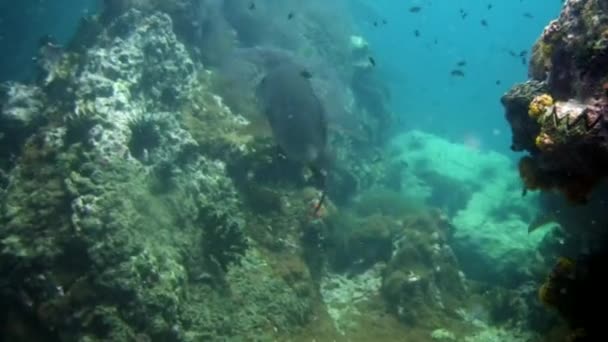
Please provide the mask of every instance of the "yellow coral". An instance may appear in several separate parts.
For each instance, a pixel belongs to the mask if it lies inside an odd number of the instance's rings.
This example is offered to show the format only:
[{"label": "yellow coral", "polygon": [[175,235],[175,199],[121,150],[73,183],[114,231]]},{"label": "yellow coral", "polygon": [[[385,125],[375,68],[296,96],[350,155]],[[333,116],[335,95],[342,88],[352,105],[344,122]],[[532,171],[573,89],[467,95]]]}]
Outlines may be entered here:
[{"label": "yellow coral", "polygon": [[539,118],[546,110],[546,109],[554,104],[553,98],[548,94],[542,94],[537,96],[530,102],[528,114],[535,119]]},{"label": "yellow coral", "polygon": [[535,139],[535,146],[541,150],[546,150],[550,148],[554,143],[553,139],[547,134],[545,133],[540,133]]},{"label": "yellow coral", "polygon": [[541,148],[542,144],[542,137],[540,133],[537,137],[536,135],[535,141],[535,145],[539,148]]}]

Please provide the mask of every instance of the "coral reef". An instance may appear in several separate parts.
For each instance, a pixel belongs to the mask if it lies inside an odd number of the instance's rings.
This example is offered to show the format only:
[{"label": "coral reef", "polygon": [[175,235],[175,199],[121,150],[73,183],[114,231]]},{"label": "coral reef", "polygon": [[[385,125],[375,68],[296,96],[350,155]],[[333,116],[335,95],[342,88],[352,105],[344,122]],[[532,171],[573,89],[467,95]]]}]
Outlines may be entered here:
[{"label": "coral reef", "polygon": [[585,255],[581,255],[575,260],[563,257],[558,258],[552,270],[538,291],[538,298],[545,306],[558,312],[567,322],[570,328],[569,341],[598,341],[606,338],[606,332],[603,324],[596,313],[590,308],[601,308],[608,304],[608,298],[605,293],[604,289],[606,285],[601,269],[606,261],[606,252],[596,252]]},{"label": "coral reef", "polygon": [[512,142],[511,149],[515,151],[521,151],[525,150],[532,151],[536,150],[535,143],[535,139],[540,132],[540,125],[529,115],[530,109],[530,105],[536,97],[546,93],[546,84],[532,80],[525,83],[517,85],[508,91],[500,100],[505,107],[506,111],[506,118],[510,125],[512,130]]},{"label": "coral reef", "polygon": [[[403,172],[408,182],[404,189],[406,195],[415,196],[441,209],[446,218],[451,221],[453,228],[450,232],[450,243],[461,263],[463,270],[471,278],[511,287],[530,279],[532,265],[538,248],[546,232],[538,231],[528,234],[528,225],[537,214],[535,207],[539,198],[531,194],[522,198],[520,181],[516,173],[512,171],[513,163],[509,158],[494,152],[479,152],[422,132],[413,131],[396,137],[394,141],[397,158],[405,162],[408,166]],[[467,160],[466,165],[461,160]]]},{"label": "coral reef", "polygon": [[[137,1],[107,0],[102,15],[85,18],[72,42],[64,47],[48,42],[40,47],[37,82],[30,84],[4,83],[0,90],[0,226],[0,263],[2,270],[0,301],[5,309],[0,317],[2,340],[175,341],[226,340],[281,340],[292,337],[321,316],[330,321],[317,281],[324,268],[311,270],[307,254],[317,250],[305,243],[305,236],[319,226],[330,226],[329,217],[337,212],[332,197],[347,203],[359,189],[370,187],[383,170],[366,166],[374,148],[366,147],[361,155],[351,148],[356,135],[344,129],[331,138],[342,165],[331,171],[330,196],[319,215],[311,216],[310,207],[318,197],[312,175],[300,165],[279,155],[266,127],[260,124],[256,104],[239,88],[218,87],[218,61],[233,52],[235,37],[257,40],[266,35],[227,15],[250,16],[246,6],[239,7],[239,1]],[[353,33],[324,13],[320,17],[307,3],[295,21],[303,23],[296,32],[275,27],[278,50],[300,50],[313,65],[328,63],[325,59],[351,57],[347,38]],[[359,231],[343,240],[345,265],[360,260],[354,245],[376,241],[365,256],[361,272],[390,258],[392,227],[397,225],[388,218],[366,214],[356,219],[371,229]],[[355,106],[348,82],[352,64],[335,71],[323,66],[315,71],[314,85],[329,107],[351,113]],[[327,324],[327,336],[338,333],[335,325]],[[242,102],[229,104],[230,90]],[[357,114],[371,122],[375,113]],[[273,15],[269,12],[248,23]],[[334,223],[333,232],[343,227]],[[332,24],[318,27],[318,21]]]},{"label": "coral reef", "polygon": [[[605,125],[608,115],[608,99],[605,86],[608,56],[606,52],[606,9],[600,0],[573,1],[565,3],[559,18],[549,23],[535,45],[530,65],[530,75],[532,80],[525,84],[517,85],[503,97],[507,118],[512,126],[513,136],[513,149],[517,151],[526,150],[531,154],[521,161],[520,171],[528,189],[559,190],[573,203],[585,203],[589,198],[591,192],[605,177],[608,163],[605,140],[606,132]],[[523,102],[529,102],[526,109]],[[524,111],[529,113],[528,119]]]},{"label": "coral reef", "polygon": [[[513,134],[513,150],[529,152],[519,162],[520,175],[527,189],[546,191],[541,198],[543,215],[560,224],[563,229],[558,234],[554,233],[543,242],[541,252],[547,260],[557,260],[545,281],[538,289],[538,301],[564,318],[570,331],[558,330],[547,340],[596,341],[606,338],[596,318],[589,310],[590,306],[601,307],[607,304],[604,291],[598,290],[606,285],[600,279],[602,272],[596,267],[605,262],[606,235],[604,218],[606,192],[604,182],[608,165],[606,141],[606,122],[608,118],[608,100],[606,77],[608,58],[606,41],[608,8],[603,0],[571,0],[565,2],[559,17],[548,24],[534,46],[529,71],[530,81],[513,87],[502,99]],[[552,191],[557,190],[563,198],[558,198]]]},{"label": "coral reef", "polygon": [[[57,67],[66,67],[61,63],[76,63],[64,72],[56,73],[71,91],[63,91],[58,99],[53,87],[8,84],[2,96],[2,117],[14,130],[6,133],[5,139],[20,140],[2,155],[5,163],[13,153],[13,165],[3,165],[3,183],[0,245],[3,274],[0,295],[5,311],[2,317],[3,337],[10,340],[21,339],[19,326],[37,325],[42,339],[76,340],[165,340],[188,341],[254,336],[277,336],[305,323],[309,316],[312,295],[274,276],[264,256],[250,247],[245,232],[247,224],[241,209],[242,203],[224,162],[201,153],[213,136],[206,137],[206,143],[193,137],[180,113],[182,108],[191,108],[192,99],[201,88],[208,88],[206,71],[195,65],[173,32],[171,19],[166,14],[129,10],[102,29],[93,45],[77,59],[71,51]],[[218,108],[214,95],[198,100],[207,108]],[[223,116],[227,110],[213,110],[210,115]]]},{"label": "coral reef", "polygon": [[[520,243],[537,196],[516,200],[522,190],[509,170],[511,163],[497,154],[476,152],[418,131],[397,137],[389,154],[383,148],[392,137],[394,119],[387,106],[390,95],[370,64],[371,47],[347,19],[335,20],[346,2],[285,1],[275,7],[241,0],[212,1],[106,0],[103,14],[86,18],[72,42],[64,47],[46,41],[40,48],[38,76],[33,84],[5,83],[0,89],[0,305],[0,340],[120,341],[333,340],[522,340],[521,326],[536,310],[524,303],[533,286],[514,287],[509,281],[532,278],[530,260],[534,247],[552,248],[538,231],[525,245]],[[303,63],[315,94],[331,114],[329,144],[336,157],[328,175],[328,197],[318,213],[312,211],[320,198],[314,174],[299,162],[281,155],[260,116],[258,98],[249,92],[271,65],[287,57]],[[566,102],[545,83],[533,81],[510,94],[523,137],[513,144],[544,154],[579,137],[571,119],[551,129],[548,125],[572,109],[591,115],[589,102]],[[537,163],[525,169],[533,181],[541,183]],[[495,284],[512,286],[498,291],[487,290]],[[468,301],[474,293],[483,293],[483,298]],[[461,163],[463,157],[471,161],[472,168]],[[473,280],[493,282],[481,287]],[[234,71],[226,75],[225,63]]]},{"label": "coral reef", "polygon": [[361,319],[362,314],[357,308],[357,304],[367,300],[377,294],[381,286],[380,267],[378,265],[362,273],[353,277],[347,277],[336,274],[328,274],[322,279],[321,286],[321,292],[324,302],[328,308],[328,312],[338,332],[344,334],[356,324],[356,318]]},{"label": "coral reef", "polygon": [[332,265],[335,268],[342,271],[355,268],[365,269],[374,264],[381,261],[388,261],[391,253],[392,242],[397,224],[387,217],[379,215],[372,216],[362,219],[352,216],[347,213],[339,213],[328,218],[329,240],[326,247]]},{"label": "coral reef", "polygon": [[425,212],[423,205],[414,199],[408,198],[402,194],[390,190],[379,188],[372,188],[358,195],[349,205],[350,209],[342,209],[336,212],[330,212],[325,222],[325,240],[324,247],[329,259],[330,266],[336,270],[356,273],[369,267],[379,262],[386,262],[390,259],[393,248],[393,244],[403,227],[403,221],[408,220]]},{"label": "coral reef", "polygon": [[433,328],[450,325],[450,313],[455,311],[466,292],[466,282],[464,274],[460,271],[455,255],[447,243],[447,232],[440,222],[434,222],[434,217],[425,217],[409,222],[404,222],[405,226],[400,236],[396,239],[392,257],[385,270],[382,285],[382,294],[386,299],[390,309],[395,313],[400,320],[409,325]]},{"label": "coral reef", "polygon": [[[321,294],[332,322],[338,333],[346,338],[366,336],[394,340],[406,336],[421,341],[442,339],[463,340],[467,338],[474,342],[488,336],[504,337],[514,341],[523,341],[530,336],[516,326],[530,314],[525,305],[521,305],[520,316],[507,323],[499,314],[490,316],[481,323],[478,311],[500,310],[506,308],[500,304],[505,301],[494,297],[486,299],[482,308],[471,308],[469,304],[472,293],[471,283],[461,270],[455,254],[448,243],[453,228],[439,210],[429,210],[412,199],[404,199],[392,192],[380,189],[375,189],[361,195],[348,211],[329,214],[326,226],[321,226],[321,248],[316,251],[325,254],[328,268],[321,277]],[[379,336],[370,325],[367,332],[360,331],[369,324],[384,326],[388,318],[381,319],[377,322],[365,316],[371,312],[387,310],[400,326],[408,329],[396,337],[387,333]],[[523,298],[514,291],[504,290],[505,298]],[[384,205],[398,198],[397,204]],[[506,324],[501,328],[495,328],[496,323]],[[390,251],[388,255],[379,252]],[[335,228],[343,229],[336,233]]]},{"label": "coral reef", "polygon": [[16,155],[17,155],[28,137],[46,120],[44,108],[45,95],[38,87],[14,83],[4,83],[0,87],[0,169],[5,169],[10,165],[3,165]]}]

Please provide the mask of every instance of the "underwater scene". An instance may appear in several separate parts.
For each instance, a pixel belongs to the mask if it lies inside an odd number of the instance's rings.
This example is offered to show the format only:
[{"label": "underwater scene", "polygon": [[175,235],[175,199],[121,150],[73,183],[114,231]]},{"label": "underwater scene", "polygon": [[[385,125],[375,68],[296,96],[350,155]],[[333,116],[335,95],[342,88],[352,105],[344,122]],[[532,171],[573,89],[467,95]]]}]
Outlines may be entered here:
[{"label": "underwater scene", "polygon": [[608,268],[608,79],[608,0],[25,0],[0,2],[0,342],[156,342],[238,341],[333,342],[400,341],[409,342],[607,342]]}]

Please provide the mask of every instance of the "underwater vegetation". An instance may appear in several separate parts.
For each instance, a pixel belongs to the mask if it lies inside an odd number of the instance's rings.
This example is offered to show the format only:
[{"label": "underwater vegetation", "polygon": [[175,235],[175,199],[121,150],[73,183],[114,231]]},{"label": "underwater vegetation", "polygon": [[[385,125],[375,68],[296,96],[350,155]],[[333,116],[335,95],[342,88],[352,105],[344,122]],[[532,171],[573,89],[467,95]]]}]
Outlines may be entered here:
[{"label": "underwater vegetation", "polygon": [[[587,309],[605,307],[603,235],[605,226],[602,180],[606,177],[605,124],[606,109],[606,5],[600,0],[567,0],[559,18],[549,24],[533,48],[529,81],[516,85],[501,98],[512,130],[512,150],[528,152],[517,164],[504,154],[463,144],[420,130],[400,131],[389,88],[377,70],[384,66],[348,11],[360,1],[104,0],[101,13],[86,16],[68,45],[42,39],[36,60],[37,74],[30,82],[3,82],[0,86],[0,341],[505,341],[605,341],[601,317]],[[404,15],[419,16],[430,10],[425,2],[403,7]],[[583,213],[566,206],[552,190],[585,208]],[[465,59],[450,75],[464,78]],[[380,16],[369,24],[376,28],[390,24]],[[486,30],[493,23],[481,18],[479,26]],[[461,8],[458,18],[463,20],[470,14]],[[527,63],[525,52],[515,56]]]}]

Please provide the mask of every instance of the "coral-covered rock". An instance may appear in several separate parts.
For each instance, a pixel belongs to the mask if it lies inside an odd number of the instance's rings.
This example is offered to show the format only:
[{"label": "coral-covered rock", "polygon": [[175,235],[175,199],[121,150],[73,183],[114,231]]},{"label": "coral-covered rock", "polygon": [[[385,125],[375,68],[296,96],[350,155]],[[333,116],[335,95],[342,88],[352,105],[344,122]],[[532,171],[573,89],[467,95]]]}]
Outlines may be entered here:
[{"label": "coral-covered rock", "polygon": [[11,121],[16,125],[20,125],[26,127],[31,127],[39,120],[44,113],[43,108],[45,98],[43,93],[38,87],[14,83],[2,84],[0,95],[0,104],[2,104],[1,110],[3,123],[1,127],[4,130],[15,126],[11,126]]},{"label": "coral-covered rock", "polygon": [[589,307],[603,307],[608,305],[608,297],[605,291],[606,279],[603,275],[603,269],[608,257],[605,252],[597,252],[586,255],[582,255],[576,259],[559,258],[543,284],[538,290],[538,299],[546,306],[556,311],[565,318],[571,330],[569,340],[579,342],[605,340],[607,336],[605,328],[605,322],[589,309]]},{"label": "coral-covered rock", "polygon": [[[54,87],[14,85],[1,95],[3,118],[24,128],[5,136],[12,140],[20,133],[23,137],[22,149],[12,168],[1,168],[0,217],[0,264],[1,268],[0,301],[6,313],[1,319],[4,328],[6,317],[16,317],[12,325],[35,324],[41,335],[37,340],[150,340],[177,341],[218,340],[267,336],[285,333],[308,320],[312,296],[302,283],[293,288],[267,265],[263,255],[252,250],[245,232],[248,227],[237,191],[219,151],[202,151],[198,143],[209,145],[220,133],[232,132],[237,121],[209,89],[209,85],[173,32],[172,23],[167,15],[132,10],[106,24],[88,50],[74,51],[61,63],[72,63],[61,76],[61,84],[72,91],[54,92]],[[193,107],[188,114],[198,114],[192,103],[194,89],[205,93],[198,109],[216,127],[206,128],[219,134],[193,138],[180,114],[183,107]],[[242,157],[248,150],[235,140],[230,142]],[[38,122],[40,116],[46,121],[43,127]],[[3,331],[0,338],[12,338]]]},{"label": "coral-covered rock", "polygon": [[[521,160],[520,173],[529,189],[560,190],[573,203],[585,203],[589,198],[589,193],[607,176],[608,156],[608,146],[605,141],[608,134],[608,95],[606,86],[608,67],[608,10],[603,2],[598,0],[572,0],[566,2],[559,18],[549,23],[535,45],[530,66],[530,75],[534,80],[539,87],[520,100],[512,94],[519,92],[526,85],[517,85],[503,98],[506,114],[513,131],[513,150],[526,150],[532,155]],[[527,100],[528,118],[524,114],[524,104]]]},{"label": "coral-covered rock", "polygon": [[[490,151],[477,151],[462,145],[453,143],[430,134],[414,131],[397,137],[394,142],[397,156],[408,165],[404,172],[404,178],[408,182],[403,191],[408,195],[422,198],[435,206],[442,208],[454,226],[451,232],[451,245],[456,255],[460,258],[463,271],[473,279],[486,281],[512,287],[522,280],[528,279],[531,265],[539,243],[543,236],[542,230],[528,235],[528,226],[536,214],[537,196],[530,195],[522,197],[521,181],[515,171],[513,162],[506,156]],[[517,116],[512,119],[528,125],[528,120],[535,124],[529,115],[526,100],[516,95],[518,90],[525,93],[521,88],[512,93],[513,105],[518,108]],[[531,83],[529,87],[536,90]],[[528,95],[531,102],[533,96]]]},{"label": "coral-covered rock", "polygon": [[[544,87],[517,105],[514,98],[503,97],[508,119],[516,117],[520,120],[509,120],[513,131],[513,141],[525,142],[515,150],[526,150],[530,153],[519,161],[519,173],[527,189],[551,191],[558,190],[564,199],[557,200],[550,192],[543,197],[547,212],[563,225],[564,231],[558,239],[560,246],[553,244],[542,249],[544,253],[568,255],[573,258],[560,258],[538,292],[539,301],[561,314],[575,331],[569,337],[568,341],[593,341],[605,339],[604,328],[587,308],[591,301],[598,307],[606,306],[604,291],[598,289],[606,285],[598,279],[604,274],[597,267],[605,262],[605,225],[602,213],[605,209],[605,189],[602,185],[608,175],[608,6],[604,0],[567,0],[558,19],[550,22],[534,46],[529,72],[531,79]],[[535,129],[521,130],[521,122]],[[570,204],[588,204],[571,207],[565,204],[566,199]],[[516,85],[511,93],[523,86]],[[579,256],[581,248],[586,252]]]},{"label": "coral-covered rock", "polygon": [[333,267],[341,271],[348,270],[355,271],[359,269],[365,269],[378,262],[389,260],[391,255],[392,243],[393,238],[398,225],[396,221],[390,217],[377,214],[362,219],[354,216],[348,213],[340,213],[328,217],[329,240],[327,244],[327,252],[330,256],[330,260]]},{"label": "coral-covered rock", "polygon": [[396,240],[392,258],[384,271],[381,291],[390,309],[400,320],[409,325],[434,327],[446,324],[446,320],[450,315],[451,311],[456,309],[461,298],[466,294],[467,288],[464,274],[460,271],[456,256],[447,243],[446,234],[442,227],[428,218],[407,223],[400,237]]},{"label": "coral-covered rock", "polygon": [[[82,71],[75,75],[75,110],[67,118],[67,125],[73,130],[84,130],[85,140],[99,151],[100,156],[121,157],[129,153],[129,139],[136,135],[131,128],[131,124],[144,120],[150,121],[155,115],[146,115],[152,108],[171,111],[179,108],[181,102],[187,97],[195,74],[194,65],[184,47],[177,39],[173,32],[171,19],[166,14],[157,14],[146,16],[136,10],[132,10],[113,22],[108,28],[103,31],[97,44],[87,51],[86,64],[82,66]],[[177,133],[166,142],[177,139],[194,141],[182,133]],[[138,149],[133,157],[140,158],[143,152]],[[178,114],[172,113],[173,120],[177,119]],[[164,134],[165,130],[158,130]]]},{"label": "coral-covered rock", "polygon": [[536,81],[530,81],[515,86],[502,97],[501,100],[506,109],[506,118],[510,125],[512,130],[512,142],[511,149],[515,151],[521,151],[526,150],[531,151],[535,151],[535,144],[534,139],[540,130],[538,123],[529,116],[529,106],[535,97],[545,93],[546,84]]},{"label": "coral-covered rock", "polygon": [[45,95],[38,86],[30,85],[26,85],[14,83],[5,83],[0,86],[0,160],[6,160],[18,154],[24,142],[38,127],[44,123],[47,118],[45,116],[46,113],[44,105],[45,101]]},{"label": "coral-covered rock", "polygon": [[321,282],[321,293],[324,303],[328,308],[328,312],[335,328],[339,333],[343,335],[349,330],[354,328],[357,320],[362,318],[360,313],[357,309],[357,305],[368,300],[376,295],[381,287],[381,265],[376,265],[365,272],[351,277],[329,273],[325,275]]}]

